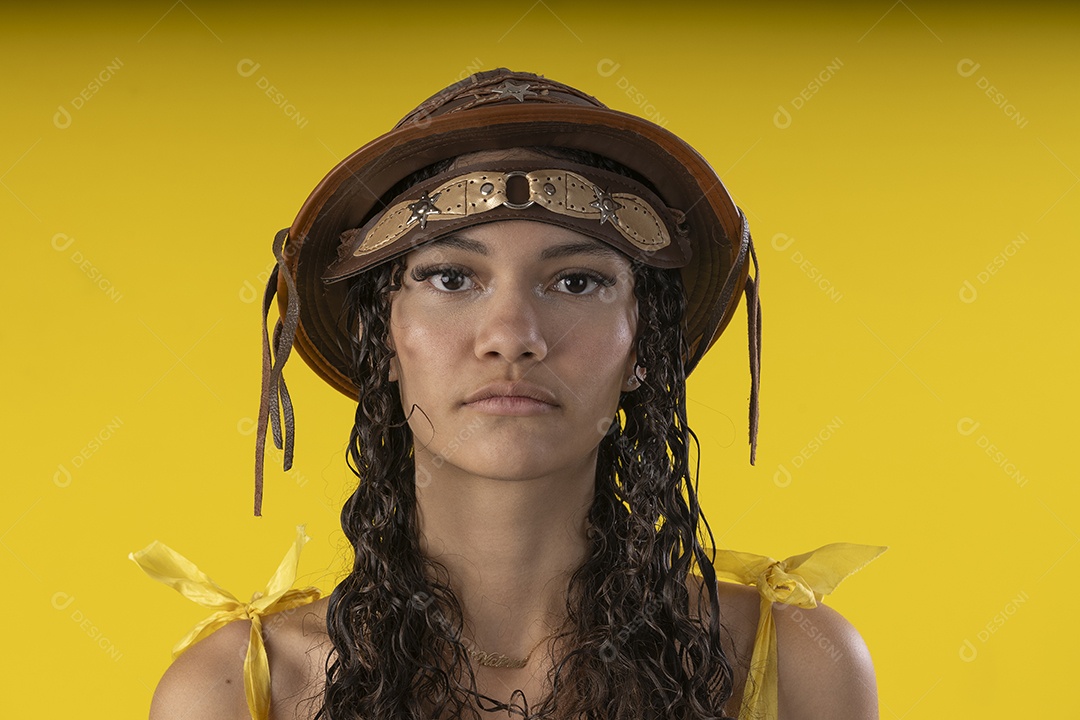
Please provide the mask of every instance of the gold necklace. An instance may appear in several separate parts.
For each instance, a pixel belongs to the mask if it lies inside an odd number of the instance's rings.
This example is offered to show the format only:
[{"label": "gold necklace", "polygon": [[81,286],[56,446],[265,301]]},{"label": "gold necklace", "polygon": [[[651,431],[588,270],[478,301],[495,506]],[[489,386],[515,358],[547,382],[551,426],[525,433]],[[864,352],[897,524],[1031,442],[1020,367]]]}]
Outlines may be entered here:
[{"label": "gold necklace", "polygon": [[466,643],[470,657],[478,664],[485,667],[520,669],[526,666],[534,651],[543,643],[557,634],[557,629],[536,643],[523,659],[514,659],[500,653],[491,653],[482,651],[476,648],[470,643]]}]

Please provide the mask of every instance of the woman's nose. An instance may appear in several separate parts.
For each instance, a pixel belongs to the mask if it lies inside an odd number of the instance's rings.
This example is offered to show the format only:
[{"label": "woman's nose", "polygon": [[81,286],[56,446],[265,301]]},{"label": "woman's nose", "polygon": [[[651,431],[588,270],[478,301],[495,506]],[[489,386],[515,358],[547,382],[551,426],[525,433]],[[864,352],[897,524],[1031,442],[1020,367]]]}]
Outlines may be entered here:
[{"label": "woman's nose", "polygon": [[509,362],[514,362],[526,356],[539,361],[546,356],[548,349],[543,327],[541,311],[538,305],[542,301],[531,288],[505,286],[493,291],[487,300],[479,321],[476,338],[476,355],[480,358],[491,355],[499,355]]}]

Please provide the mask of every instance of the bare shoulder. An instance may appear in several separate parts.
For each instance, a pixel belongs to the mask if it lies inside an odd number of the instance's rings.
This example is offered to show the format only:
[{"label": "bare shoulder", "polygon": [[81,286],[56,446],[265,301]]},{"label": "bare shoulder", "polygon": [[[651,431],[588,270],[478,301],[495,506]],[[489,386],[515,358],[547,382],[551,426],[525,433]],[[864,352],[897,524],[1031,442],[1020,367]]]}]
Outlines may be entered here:
[{"label": "bare shoulder", "polygon": [[[860,634],[840,613],[822,604],[810,610],[776,603],[772,607],[777,639],[778,671],[778,716],[784,720],[877,720],[878,706],[875,675],[869,652]],[[727,715],[736,716],[744,693],[760,615],[760,596],[757,588],[728,582],[718,582],[719,604],[724,650],[734,674],[734,692],[724,709]],[[694,578],[689,585],[692,607],[700,592],[701,578]]]},{"label": "bare shoulder", "polygon": [[837,720],[875,720],[879,717],[875,674],[869,651],[861,636],[851,623],[835,610],[823,605],[812,609],[776,604],[773,608],[776,630],[778,662],[778,717],[794,720],[828,717]]},{"label": "bare shoulder", "polygon": [[243,680],[243,666],[250,630],[250,622],[245,620],[231,623],[195,644],[178,657],[164,674],[155,691],[150,711],[150,720],[172,720],[182,718],[193,720],[230,720],[248,717]]},{"label": "bare shoulder", "polygon": [[[163,676],[155,692],[150,713],[150,720],[248,720],[249,716],[245,694],[243,668],[251,631],[251,621],[238,620],[221,628],[191,647],[175,660]],[[323,600],[263,618],[263,632],[271,674],[271,719],[278,720],[314,717],[322,690],[322,675],[330,648],[325,621],[327,600]]]}]

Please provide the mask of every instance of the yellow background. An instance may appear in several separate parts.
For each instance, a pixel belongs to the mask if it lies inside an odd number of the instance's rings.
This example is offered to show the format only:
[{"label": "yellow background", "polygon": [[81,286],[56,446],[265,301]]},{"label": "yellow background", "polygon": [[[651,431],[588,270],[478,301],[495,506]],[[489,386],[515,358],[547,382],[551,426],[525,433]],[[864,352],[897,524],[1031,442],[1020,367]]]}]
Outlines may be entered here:
[{"label": "yellow background", "polygon": [[436,90],[475,70],[504,66],[539,72],[582,88],[615,108],[654,116],[711,160],[750,219],[762,268],[764,324],[760,446],[757,467],[747,466],[745,313],[690,379],[691,423],[702,441],[701,489],[719,545],[783,558],[838,540],[892,547],[827,600],[861,629],[877,665],[883,718],[1064,717],[1073,711],[1079,524],[1074,450],[1077,352],[1076,279],[1080,169],[1077,11],[1030,3],[1004,7],[895,2],[748,10],[711,4],[575,2],[343,5],[301,10],[285,5],[224,8],[204,1],[165,2],[4,12],[0,212],[5,230],[4,495],[0,517],[0,570],[6,586],[3,716],[108,717],[142,716],[174,642],[205,612],[142,574],[126,555],[157,538],[185,554],[225,587],[244,597],[262,588],[302,522],[312,538],[301,561],[301,581],[330,590],[345,558],[337,516],[349,478],[341,455],[353,409],[294,358],[287,372],[298,408],[297,463],[288,475],[270,453],[265,518],[250,516],[254,418],[258,400],[260,321],[256,295],[271,264],[270,243],[328,169]]}]

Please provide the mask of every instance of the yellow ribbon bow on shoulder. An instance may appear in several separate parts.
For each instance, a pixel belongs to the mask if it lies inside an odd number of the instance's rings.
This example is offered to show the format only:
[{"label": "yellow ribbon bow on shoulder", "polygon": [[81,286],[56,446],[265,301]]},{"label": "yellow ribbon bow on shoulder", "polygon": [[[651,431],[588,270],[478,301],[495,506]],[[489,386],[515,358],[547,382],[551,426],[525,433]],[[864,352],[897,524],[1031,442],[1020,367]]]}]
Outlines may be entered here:
[{"label": "yellow ribbon bow on shoulder", "polygon": [[249,641],[244,663],[245,693],[250,714],[254,720],[268,720],[270,703],[270,680],[268,660],[262,634],[262,616],[302,606],[318,599],[321,591],[314,587],[293,590],[301,548],[308,540],[303,526],[297,526],[297,537],[262,593],[255,593],[250,603],[243,603],[219,586],[187,559],[162,543],[155,541],[142,550],[129,555],[150,577],[173,588],[194,602],[217,611],[194,627],[173,649],[173,657],[177,657],[193,644],[232,621],[246,618],[251,621]]},{"label": "yellow ribbon bow on shoulder", "polygon": [[[825,595],[830,593],[847,577],[861,569],[885,551],[888,547],[870,546],[847,543],[833,543],[804,554],[793,556],[781,561],[765,556],[729,550],[717,550],[713,564],[717,577],[757,587],[760,597],[759,621],[751,660],[750,671],[738,717],[766,720],[776,720],[778,698],[776,632],[771,603],[776,602],[808,609],[816,607]],[[700,571],[696,566],[693,571],[700,575]]]}]

